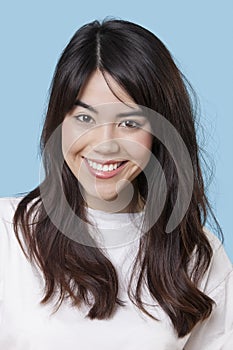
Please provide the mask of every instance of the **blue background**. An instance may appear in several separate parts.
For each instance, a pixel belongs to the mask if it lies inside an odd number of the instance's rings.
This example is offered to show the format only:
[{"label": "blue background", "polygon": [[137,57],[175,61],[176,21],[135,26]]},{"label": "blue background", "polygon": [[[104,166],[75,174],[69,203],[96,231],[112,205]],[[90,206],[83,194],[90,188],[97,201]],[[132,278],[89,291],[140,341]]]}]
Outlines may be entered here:
[{"label": "blue background", "polygon": [[214,163],[214,176],[208,189],[208,193],[212,206],[224,232],[226,249],[233,262],[233,247],[232,226],[233,206],[232,201],[233,159],[232,155],[233,147],[233,46],[233,2],[229,0],[218,1],[204,0],[188,1],[182,0],[144,1],[140,2],[119,0],[114,2],[100,0],[96,2],[84,1],[20,1],[0,2],[0,34],[1,52],[0,56],[1,102],[0,154],[1,166],[0,196],[10,196],[33,189],[39,183],[39,138],[46,106],[48,90],[56,63],[61,52],[77,28],[89,21],[111,16],[136,22],[154,32],[167,46],[175,58],[178,65],[192,84],[199,97],[201,105],[200,121],[205,133],[199,132],[200,142],[207,152],[207,160]]}]

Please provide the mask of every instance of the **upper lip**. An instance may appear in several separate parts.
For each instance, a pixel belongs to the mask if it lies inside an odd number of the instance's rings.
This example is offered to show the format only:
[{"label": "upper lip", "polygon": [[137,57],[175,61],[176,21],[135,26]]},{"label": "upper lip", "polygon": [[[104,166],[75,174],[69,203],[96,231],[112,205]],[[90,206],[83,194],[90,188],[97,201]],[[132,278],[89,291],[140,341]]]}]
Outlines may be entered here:
[{"label": "upper lip", "polygon": [[91,161],[96,163],[103,164],[112,164],[127,161],[124,159],[125,160],[121,159],[115,159],[107,160],[95,159],[84,157],[83,158]]}]

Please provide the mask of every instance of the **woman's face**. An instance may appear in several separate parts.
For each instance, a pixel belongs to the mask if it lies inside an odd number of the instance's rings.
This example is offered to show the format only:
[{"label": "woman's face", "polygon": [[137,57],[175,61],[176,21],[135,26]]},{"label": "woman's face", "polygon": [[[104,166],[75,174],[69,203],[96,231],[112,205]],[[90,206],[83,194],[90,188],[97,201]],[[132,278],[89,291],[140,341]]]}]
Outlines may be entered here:
[{"label": "woman's face", "polygon": [[151,154],[152,140],[149,121],[142,115],[142,109],[132,99],[116,82],[112,77],[106,74],[109,83],[112,89],[123,102],[122,102],[113,94],[100,71],[96,70],[90,77],[79,93],[76,103],[72,110],[66,115],[62,127],[62,145],[64,157],[69,167],[81,185],[81,189],[86,202],[89,206],[97,209],[109,211],[112,204],[116,203],[116,199],[121,199],[121,204],[116,211],[126,211],[129,198],[126,198],[129,193],[128,188],[133,188],[128,184],[132,183],[136,192],[136,178],[148,162]]}]

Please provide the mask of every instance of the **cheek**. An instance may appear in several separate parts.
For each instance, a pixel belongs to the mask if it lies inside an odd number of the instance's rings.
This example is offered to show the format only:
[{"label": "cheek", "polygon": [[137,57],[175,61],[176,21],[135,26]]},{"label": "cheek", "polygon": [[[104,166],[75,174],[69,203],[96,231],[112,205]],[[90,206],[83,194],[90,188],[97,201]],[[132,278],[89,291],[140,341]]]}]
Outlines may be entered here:
[{"label": "cheek", "polygon": [[74,127],[70,121],[65,119],[62,126],[62,149],[63,155],[65,159],[75,156],[75,155],[82,147],[82,133],[77,130],[78,129]]},{"label": "cheek", "polygon": [[143,164],[147,163],[150,157],[151,153],[153,138],[153,136],[148,132],[142,131],[137,136],[136,134],[134,138],[131,138],[130,142],[128,144],[127,148],[128,152],[132,158],[133,159],[141,164]]},{"label": "cheek", "polygon": [[148,132],[144,132],[144,134],[141,139],[142,140],[140,140],[143,147],[150,151],[151,151],[153,142],[153,136]]}]

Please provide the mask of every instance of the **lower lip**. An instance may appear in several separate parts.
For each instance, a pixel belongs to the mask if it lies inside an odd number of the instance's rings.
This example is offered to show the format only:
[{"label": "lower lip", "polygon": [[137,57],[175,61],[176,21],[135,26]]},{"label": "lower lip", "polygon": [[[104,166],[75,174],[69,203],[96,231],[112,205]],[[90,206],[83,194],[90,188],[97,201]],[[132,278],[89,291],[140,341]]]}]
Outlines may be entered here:
[{"label": "lower lip", "polygon": [[104,179],[106,179],[111,178],[115,176],[121,172],[125,166],[127,162],[125,162],[120,166],[116,169],[111,171],[103,171],[95,169],[92,168],[89,164],[87,160],[85,158],[85,162],[87,166],[87,167],[91,174],[97,178]]}]

